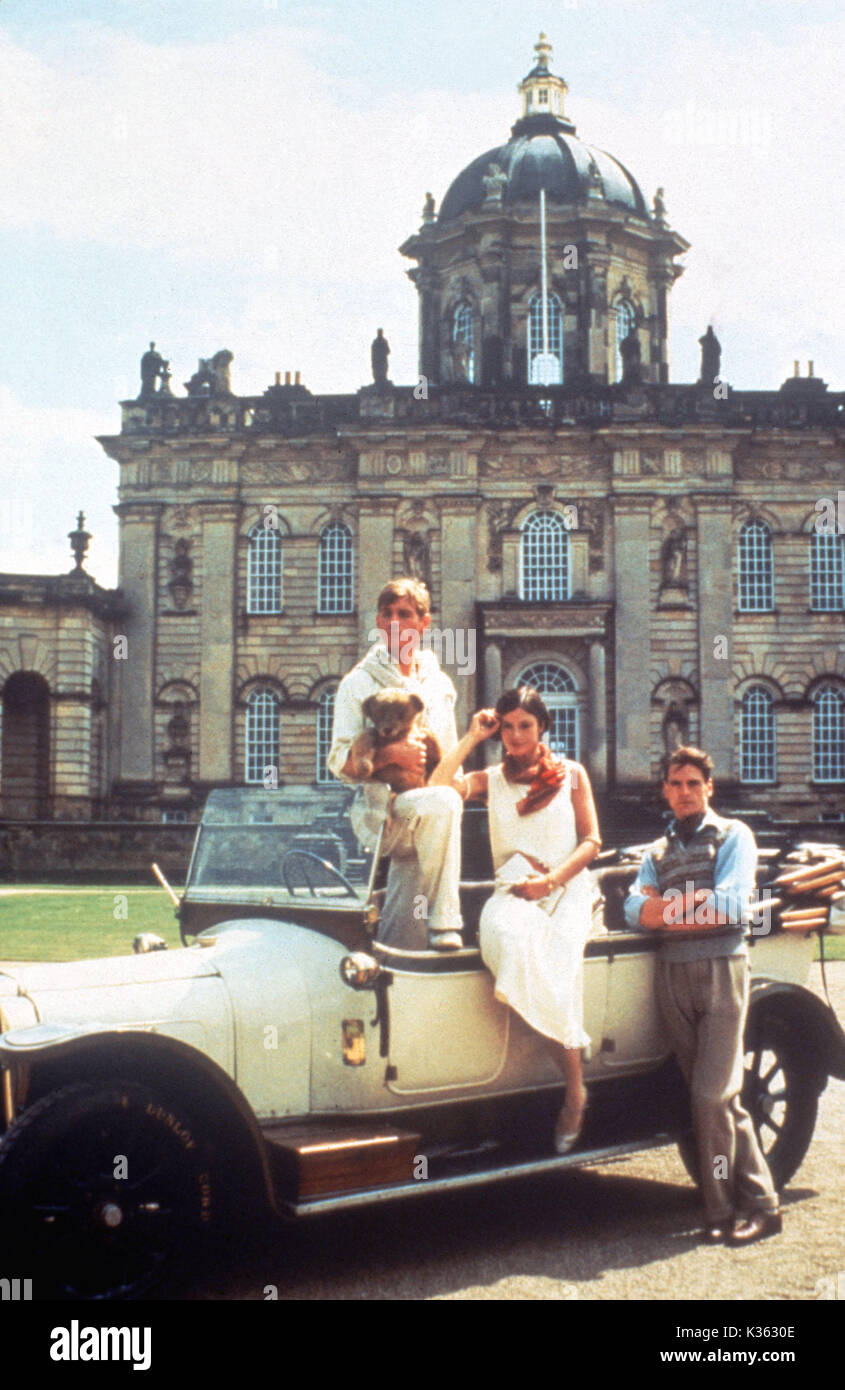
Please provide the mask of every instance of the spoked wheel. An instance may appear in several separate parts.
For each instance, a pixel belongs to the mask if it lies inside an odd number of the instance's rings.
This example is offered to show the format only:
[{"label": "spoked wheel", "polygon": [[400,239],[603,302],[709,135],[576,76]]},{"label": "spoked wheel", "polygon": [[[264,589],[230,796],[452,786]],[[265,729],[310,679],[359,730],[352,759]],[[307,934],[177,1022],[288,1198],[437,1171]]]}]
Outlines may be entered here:
[{"label": "spoked wheel", "polygon": [[[817,1113],[819,1088],[818,1075],[794,1026],[784,1017],[752,1008],[746,1029],[742,1102],[752,1117],[759,1142],[777,1188],[782,1189],[797,1171],[810,1145]],[[693,1135],[689,1133],[679,1141],[680,1154],[691,1177],[697,1181],[698,1159]]]},{"label": "spoked wheel", "polygon": [[817,1114],[819,1088],[816,1071],[808,1059],[806,1047],[788,1021],[771,1013],[752,1013],[746,1032],[745,1049],[745,1076],[741,1099],[754,1120],[758,1137],[776,1186],[780,1189],[790,1180],[802,1162],[811,1141]]},{"label": "spoked wheel", "polygon": [[176,1275],[180,1255],[212,1218],[212,1179],[203,1144],[189,1121],[140,1083],[78,1083],[45,1096],[12,1125],[0,1145],[0,1220],[6,1255],[15,1267],[33,1271],[34,1298],[123,1299],[138,1298]]}]

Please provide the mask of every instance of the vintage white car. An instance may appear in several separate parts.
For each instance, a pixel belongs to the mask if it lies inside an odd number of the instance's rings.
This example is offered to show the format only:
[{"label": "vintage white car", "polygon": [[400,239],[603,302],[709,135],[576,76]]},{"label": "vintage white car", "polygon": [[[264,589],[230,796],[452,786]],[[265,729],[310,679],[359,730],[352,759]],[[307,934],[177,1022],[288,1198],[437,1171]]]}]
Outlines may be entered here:
[{"label": "vintage white car", "polygon": [[[227,1220],[254,1197],[282,1217],[295,1218],[557,1170],[677,1139],[690,1166],[689,1106],[656,1011],[653,987],[654,937],[625,929],[620,905],[637,865],[637,852],[606,852],[594,868],[604,897],[585,954],[585,1025],[594,1043],[584,1071],[591,1095],[589,1117],[576,1151],[556,1157],[551,1134],[561,1099],[561,1077],[533,1033],[493,996],[492,980],[472,942],[489,880],[463,884],[468,946],[450,954],[391,950],[376,940],[380,901],[378,856],[362,853],[348,825],[348,788],[225,789],[211,794],[196,838],[185,893],[178,905],[184,948],[64,964],[8,966],[0,972],[0,1057],[5,1135],[0,1143],[0,1206],[6,1266],[33,1278],[34,1297],[121,1298],[141,1296],[172,1277],[183,1255],[198,1261],[196,1234]],[[845,1079],[845,1036],[831,1009],[804,987],[816,940],[811,930],[778,930],[778,912],[752,943],[753,993],[747,1031],[746,1097],[779,1186],[795,1173],[811,1140],[819,1094],[831,1075]],[[771,879],[785,858],[835,864],[842,847],[787,845],[762,852],[761,879]],[[835,876],[825,911],[827,929],[845,930],[845,901]]]}]

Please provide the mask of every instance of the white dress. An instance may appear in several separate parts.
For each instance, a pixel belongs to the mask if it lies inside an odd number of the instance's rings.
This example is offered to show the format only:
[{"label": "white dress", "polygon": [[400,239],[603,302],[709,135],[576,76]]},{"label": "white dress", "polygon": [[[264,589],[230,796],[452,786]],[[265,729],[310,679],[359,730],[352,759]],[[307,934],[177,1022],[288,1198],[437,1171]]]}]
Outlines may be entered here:
[{"label": "white dress", "polygon": [[[583,1027],[583,950],[590,931],[594,891],[592,876],[585,868],[569,881],[562,897],[541,900],[547,910],[539,903],[522,900],[499,888],[483,907],[478,938],[483,960],[495,977],[495,996],[517,1011],[533,1028],[570,1048],[586,1047],[590,1040]],[[576,849],[577,837],[571,794],[572,764],[568,764],[568,776],[554,798],[545,807],[521,817],[515,807],[528,791],[527,783],[507,783],[501,765],[488,769],[489,826],[493,861],[497,874],[514,854],[529,855],[554,869]]]}]

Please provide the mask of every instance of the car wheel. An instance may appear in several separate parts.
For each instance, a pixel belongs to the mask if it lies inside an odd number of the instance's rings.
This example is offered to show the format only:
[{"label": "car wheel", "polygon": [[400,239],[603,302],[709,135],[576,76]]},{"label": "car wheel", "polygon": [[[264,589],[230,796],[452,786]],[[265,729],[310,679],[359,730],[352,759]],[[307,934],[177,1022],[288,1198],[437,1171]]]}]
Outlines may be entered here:
[{"label": "car wheel", "polygon": [[120,1081],[112,1083],[80,1083],[52,1092],[33,1105],[9,1130],[0,1144],[0,1228],[4,1236],[4,1260],[33,1278],[34,1298],[127,1299],[139,1297],[176,1277],[182,1254],[212,1219],[212,1178],[205,1145],[187,1117],[142,1084]]},{"label": "car wheel", "polygon": [[[791,1022],[769,1011],[752,1009],[745,1033],[745,1070],[741,1100],[753,1119],[759,1142],[777,1188],[781,1190],[798,1170],[810,1144],[816,1121],[819,1089],[817,1074]],[[679,1140],[680,1154],[690,1176],[697,1182],[698,1162],[694,1136],[690,1132]]]},{"label": "car wheel", "polygon": [[819,1085],[816,1069],[807,1055],[806,1046],[789,1020],[763,1009],[751,1013],[745,1037],[745,1076],[742,1093],[743,1102],[753,1118],[759,1140],[777,1188],[782,1189],[799,1168],[811,1141],[817,1116]]}]

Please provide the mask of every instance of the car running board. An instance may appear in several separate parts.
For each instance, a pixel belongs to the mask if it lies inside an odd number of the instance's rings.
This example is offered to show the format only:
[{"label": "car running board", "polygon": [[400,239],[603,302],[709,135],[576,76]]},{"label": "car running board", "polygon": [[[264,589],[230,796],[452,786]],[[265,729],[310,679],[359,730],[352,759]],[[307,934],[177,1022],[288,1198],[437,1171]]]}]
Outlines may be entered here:
[{"label": "car running board", "polygon": [[[666,1132],[645,1140],[641,1138],[630,1142],[574,1151],[566,1155],[527,1160],[437,1177],[425,1177],[420,1165],[420,1177],[391,1181],[375,1175],[363,1156],[358,1169],[358,1181],[353,1191],[323,1191],[323,1195],[308,1195],[303,1191],[296,1200],[280,1191],[278,1195],[278,1208],[281,1213],[298,1218],[310,1217],[382,1203],[437,1192],[446,1193],[484,1185],[494,1182],[560,1172],[566,1169],[611,1162],[635,1153],[676,1143],[676,1136]],[[408,1164],[409,1147],[397,1146],[392,1151],[404,1166]],[[279,1148],[279,1136],[269,1139],[275,1149]],[[361,1179],[375,1177],[375,1181],[364,1186]],[[405,1134],[404,1138],[419,1141],[419,1137]],[[418,1153],[410,1155],[412,1159],[423,1157]]]}]

